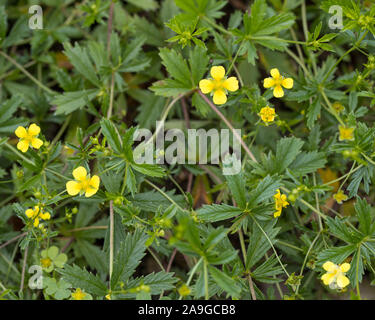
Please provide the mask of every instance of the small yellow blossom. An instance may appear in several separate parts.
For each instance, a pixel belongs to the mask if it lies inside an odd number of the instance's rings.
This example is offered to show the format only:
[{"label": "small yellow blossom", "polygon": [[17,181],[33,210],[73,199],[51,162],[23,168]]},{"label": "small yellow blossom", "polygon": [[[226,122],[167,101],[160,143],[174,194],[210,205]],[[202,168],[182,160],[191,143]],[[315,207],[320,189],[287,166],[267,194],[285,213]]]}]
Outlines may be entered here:
[{"label": "small yellow blossom", "polygon": [[39,206],[35,206],[34,209],[27,209],[25,212],[26,216],[31,219],[33,219],[34,223],[33,223],[35,227],[38,227],[39,225],[40,219],[45,220],[50,220],[51,217],[49,212],[44,212]]},{"label": "small yellow blossom", "polygon": [[24,153],[28,151],[30,144],[33,148],[38,149],[43,145],[43,141],[41,139],[37,138],[40,132],[40,127],[35,124],[31,124],[28,129],[23,128],[25,127],[19,126],[15,131],[16,136],[20,139],[17,145],[17,148]]},{"label": "small yellow blossom", "polygon": [[340,124],[339,129],[340,134],[339,139],[340,141],[347,140],[354,140],[354,132],[355,128],[348,127],[342,126]]},{"label": "small yellow blossom", "polygon": [[184,284],[178,289],[178,294],[179,292],[180,296],[184,296],[182,297],[190,295],[191,291],[191,289],[185,284]]},{"label": "small yellow blossom", "polygon": [[342,204],[342,202],[347,200],[348,198],[348,196],[344,194],[345,193],[341,190],[338,191],[338,192],[334,194],[334,198],[338,204]]},{"label": "small yellow blossom", "polygon": [[217,105],[224,105],[227,101],[227,91],[236,92],[239,88],[238,81],[236,77],[232,77],[228,78],[225,75],[225,71],[224,67],[220,66],[213,66],[210,72],[212,77],[213,78],[209,79],[200,80],[199,87],[203,94],[213,93],[213,102]]},{"label": "small yellow blossom", "polygon": [[271,77],[264,79],[264,88],[274,88],[273,95],[277,98],[282,98],[284,95],[284,91],[282,87],[289,89],[293,88],[293,86],[294,82],[292,78],[285,78],[281,76],[279,71],[276,67],[270,71],[272,77]]},{"label": "small yellow blossom", "polygon": [[276,218],[280,216],[282,211],[282,208],[286,208],[289,204],[286,200],[287,199],[286,195],[280,193],[280,190],[278,189],[276,194],[274,195],[275,205],[276,212],[274,214],[274,218]]},{"label": "small yellow blossom", "polygon": [[268,106],[266,106],[261,109],[259,114],[257,114],[261,117],[262,121],[263,121],[267,124],[274,121],[275,115],[276,117],[275,109],[271,108]]},{"label": "small yellow blossom", "polygon": [[43,268],[47,269],[48,268],[52,265],[52,261],[51,259],[47,257],[48,258],[44,258],[40,259],[41,264]]},{"label": "small yellow blossom", "polygon": [[332,106],[334,110],[338,113],[340,113],[346,108],[339,102],[337,101],[333,103]]},{"label": "small yellow blossom", "polygon": [[349,285],[350,281],[345,275],[350,269],[350,264],[348,263],[344,263],[340,265],[337,265],[330,261],[328,261],[323,264],[323,269],[328,272],[324,274],[321,278],[321,279],[325,285],[330,285],[328,286],[332,289],[342,289]]},{"label": "small yellow blossom", "polygon": [[111,300],[111,294],[108,294],[104,297],[108,300]]},{"label": "small yellow blossom", "polygon": [[74,170],[72,174],[76,181],[70,181],[66,183],[66,187],[68,194],[74,196],[80,193],[85,193],[85,197],[90,197],[94,195],[98,191],[100,182],[100,178],[96,175],[92,177],[87,176],[87,172],[84,167],[80,166]]},{"label": "small yellow blossom", "polygon": [[87,293],[83,292],[80,288],[77,288],[71,295],[74,301],[75,300],[83,300],[85,298],[86,294]]}]

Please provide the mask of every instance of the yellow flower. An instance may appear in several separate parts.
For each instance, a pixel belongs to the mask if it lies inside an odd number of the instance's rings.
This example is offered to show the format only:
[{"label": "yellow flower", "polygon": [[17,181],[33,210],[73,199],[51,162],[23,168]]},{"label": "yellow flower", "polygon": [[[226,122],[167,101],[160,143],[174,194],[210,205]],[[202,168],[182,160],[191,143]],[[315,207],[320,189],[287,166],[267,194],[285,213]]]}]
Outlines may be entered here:
[{"label": "yellow flower", "polygon": [[345,107],[339,102],[337,101],[333,103],[332,106],[334,110],[338,113],[339,113],[345,109]]},{"label": "yellow flower", "polygon": [[201,91],[206,94],[213,92],[213,102],[217,105],[224,105],[227,101],[227,91],[236,92],[239,88],[238,81],[236,77],[231,77],[229,78],[225,77],[225,71],[224,67],[220,66],[213,66],[210,72],[213,79],[205,79],[200,81],[199,86]]},{"label": "yellow flower", "polygon": [[39,206],[35,206],[34,209],[27,209],[25,212],[25,213],[27,217],[34,220],[34,226],[38,228],[39,224],[40,219],[45,220],[50,220],[51,217],[49,212],[44,212]]},{"label": "yellow flower", "polygon": [[178,289],[178,293],[182,296],[187,296],[191,293],[191,289],[185,284],[184,284]]},{"label": "yellow flower", "polygon": [[268,106],[261,108],[259,115],[264,122],[266,123],[273,122],[276,115],[275,110],[276,109],[271,108]]},{"label": "yellow flower", "polygon": [[335,193],[333,197],[334,197],[334,198],[338,204],[342,204],[342,202],[347,200],[348,198],[348,196],[344,194],[342,190],[341,190],[336,193]]},{"label": "yellow flower", "polygon": [[38,149],[43,145],[43,141],[42,140],[37,138],[40,132],[40,127],[35,124],[31,124],[28,129],[23,128],[25,127],[19,126],[15,131],[16,136],[20,139],[17,145],[17,148],[24,153],[29,149],[30,144],[33,148]]},{"label": "yellow flower", "polygon": [[323,264],[323,269],[328,272],[324,274],[321,278],[321,279],[325,285],[330,285],[328,286],[332,289],[342,289],[348,285],[349,285],[350,281],[349,280],[345,275],[350,269],[350,264],[348,263],[344,263],[340,265],[337,265],[331,262],[332,261],[328,261]]},{"label": "yellow flower", "polygon": [[274,218],[276,218],[280,216],[282,211],[282,208],[286,208],[289,204],[286,200],[287,199],[286,195],[280,193],[280,190],[278,189],[276,194],[274,195],[275,205],[276,212],[274,214]]},{"label": "yellow flower", "polygon": [[90,197],[94,195],[98,191],[100,182],[100,178],[96,175],[92,177],[87,176],[87,172],[84,167],[80,166],[74,170],[72,174],[76,181],[70,181],[66,183],[66,187],[68,194],[74,196],[80,193],[85,193],[85,197]]},{"label": "yellow flower", "polygon": [[293,88],[294,83],[292,78],[285,78],[281,76],[279,71],[276,67],[270,71],[272,78],[271,77],[264,79],[264,88],[274,88],[273,94],[276,98],[280,98],[284,96],[284,92],[282,87],[289,89]]},{"label": "yellow flower", "polygon": [[355,128],[348,127],[342,126],[340,124],[339,129],[340,134],[339,139],[340,141],[347,140],[354,140],[354,132]]},{"label": "yellow flower", "polygon": [[48,268],[52,265],[52,261],[51,259],[47,257],[48,258],[44,258],[40,259],[41,264],[43,268],[47,269]]},{"label": "yellow flower", "polygon": [[83,292],[80,288],[78,288],[74,291],[76,292],[71,293],[71,295],[74,301],[75,300],[83,300],[85,298],[86,294],[87,293]]}]

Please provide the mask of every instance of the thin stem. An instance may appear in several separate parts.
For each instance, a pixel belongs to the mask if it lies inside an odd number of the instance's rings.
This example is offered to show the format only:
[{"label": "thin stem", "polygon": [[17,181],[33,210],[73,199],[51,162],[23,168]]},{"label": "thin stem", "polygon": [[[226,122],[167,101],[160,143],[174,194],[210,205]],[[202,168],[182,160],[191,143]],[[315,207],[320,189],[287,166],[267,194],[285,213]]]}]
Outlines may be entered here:
[{"label": "thin stem", "polygon": [[205,300],[209,300],[209,295],[208,278],[208,272],[207,263],[205,259],[204,264],[204,277],[205,293]]},{"label": "thin stem", "polygon": [[33,76],[21,65],[15,60],[2,51],[0,51],[0,55],[1,55],[15,66],[22,72],[31,80],[41,88],[47,92],[53,95],[55,94],[55,92],[43,84]]},{"label": "thin stem", "polygon": [[25,232],[9,240],[1,245],[0,244],[0,249],[2,249],[9,245],[10,244],[18,240],[18,239],[23,237],[27,235],[28,233],[29,232]]},{"label": "thin stem", "polygon": [[61,137],[69,125],[72,115],[69,115],[66,119],[63,125],[60,129],[57,134],[54,138],[51,144],[51,146],[52,146],[57,143],[57,142]]},{"label": "thin stem", "polygon": [[250,157],[252,161],[257,162],[256,158],[254,156],[245,143],[241,137],[233,127],[229,121],[227,119],[215,106],[201,91],[202,90],[198,90],[199,95],[202,97],[211,108],[224,122],[232,132],[233,134],[236,138],[241,144],[244,149]]},{"label": "thin stem", "polygon": [[165,272],[165,269],[160,260],[157,256],[151,249],[151,248],[146,249],[148,250],[148,251],[152,256],[157,263],[158,265],[161,269],[161,270]]},{"label": "thin stem", "polygon": [[288,278],[290,277],[289,273],[288,273],[280,259],[276,250],[272,242],[264,230],[253,216],[251,216],[253,220],[258,227],[266,238],[274,252],[277,259],[280,265],[287,276]]},{"label": "thin stem", "polygon": [[24,255],[24,259],[23,263],[21,279],[20,290],[20,292],[22,292],[24,288],[24,281],[25,277],[26,267],[28,252],[28,245],[25,249]]},{"label": "thin stem", "polygon": [[110,239],[110,243],[109,262],[109,274],[110,280],[111,280],[113,268],[114,252],[114,217],[113,202],[111,199],[110,204],[110,236],[109,234]]},{"label": "thin stem", "polygon": [[[202,256],[198,262],[197,262],[193,268],[190,273],[190,275],[186,284],[188,286],[189,286],[191,282],[193,277],[196,272],[197,269],[202,262],[203,261],[203,257]],[[179,300],[182,300],[183,296],[181,295],[180,294]]]},{"label": "thin stem", "polygon": [[361,255],[360,254],[361,250],[361,246],[359,246],[358,249],[357,253],[356,270],[356,289],[358,298],[361,300],[360,290],[359,283],[359,264]]}]

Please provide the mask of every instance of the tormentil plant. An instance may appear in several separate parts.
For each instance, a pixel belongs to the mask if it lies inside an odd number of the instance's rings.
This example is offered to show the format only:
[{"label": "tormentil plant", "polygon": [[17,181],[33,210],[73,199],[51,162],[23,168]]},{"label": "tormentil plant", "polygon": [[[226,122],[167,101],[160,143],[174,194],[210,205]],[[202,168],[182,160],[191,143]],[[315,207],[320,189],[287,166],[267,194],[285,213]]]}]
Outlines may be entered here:
[{"label": "tormentil plant", "polygon": [[[375,130],[374,126],[375,8],[371,1],[323,0],[307,6],[306,1],[265,1],[185,0],[70,1],[51,0],[43,2],[43,29],[29,29],[24,1],[2,1],[0,12],[0,299],[64,299],[68,300],[143,299],[336,299],[373,299],[363,288],[374,284],[375,233],[374,208]],[[161,132],[154,124],[162,120],[166,129],[230,129],[242,148],[240,174],[223,175],[225,164],[199,163],[199,153],[196,164],[159,165],[157,159],[165,153],[160,148],[155,155],[155,164],[137,164],[133,153],[138,144],[132,140],[137,129],[144,128],[153,131],[151,143]],[[342,7],[343,28],[329,30],[330,6]],[[33,270],[40,270],[40,277],[33,283]],[[174,142],[166,141],[165,149]]]}]

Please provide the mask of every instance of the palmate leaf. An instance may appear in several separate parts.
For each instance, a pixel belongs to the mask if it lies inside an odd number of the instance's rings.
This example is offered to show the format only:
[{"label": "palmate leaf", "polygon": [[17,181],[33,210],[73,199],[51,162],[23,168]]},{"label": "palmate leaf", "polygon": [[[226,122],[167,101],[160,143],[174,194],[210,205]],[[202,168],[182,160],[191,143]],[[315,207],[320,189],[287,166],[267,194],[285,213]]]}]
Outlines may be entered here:
[{"label": "palmate leaf", "polygon": [[72,286],[76,288],[80,288],[90,293],[98,296],[102,296],[106,295],[107,291],[107,287],[105,283],[97,276],[89,272],[85,269],[82,269],[76,265],[72,266],[65,264],[64,269],[56,269],[61,274],[63,279],[68,282],[72,284]]},{"label": "palmate leaf", "polygon": [[306,174],[314,172],[320,168],[323,168],[327,162],[325,153],[321,152],[313,151],[311,152],[304,152],[300,153],[290,166],[289,169],[294,173],[298,175],[306,175]]},{"label": "palmate leaf", "polygon": [[332,261],[334,263],[339,264],[343,263],[345,259],[349,256],[357,249],[357,245],[351,244],[353,245],[348,245],[344,246],[329,248],[322,251],[318,254],[318,264],[324,265],[323,264],[328,261]]},{"label": "palmate leaf", "polygon": [[281,173],[294,161],[297,156],[301,151],[300,151],[304,143],[302,140],[294,137],[284,138],[278,141],[277,145],[275,158],[276,172]]},{"label": "palmate leaf", "polygon": [[175,0],[176,5],[183,10],[185,15],[186,15],[186,19],[194,20],[197,16],[202,17],[206,17],[212,19],[221,18],[225,14],[221,10],[227,3],[227,1],[219,0]]},{"label": "palmate leaf", "polygon": [[90,89],[86,90],[70,92],[64,92],[63,94],[57,95],[51,103],[58,106],[55,114],[58,115],[64,114],[67,115],[87,105],[88,101],[92,101],[99,93],[99,89]]},{"label": "palmate leaf", "polygon": [[242,43],[243,47],[243,52],[240,54],[244,54],[247,52],[249,64],[250,63],[254,65],[257,57],[255,44],[259,44],[272,50],[278,50],[282,51],[287,47],[288,43],[273,35],[279,32],[290,28],[294,24],[295,16],[291,13],[284,13],[266,18],[267,6],[265,0],[255,0],[251,7],[251,14],[245,13],[243,16],[244,30],[234,29],[233,34],[238,37],[237,43]]}]

